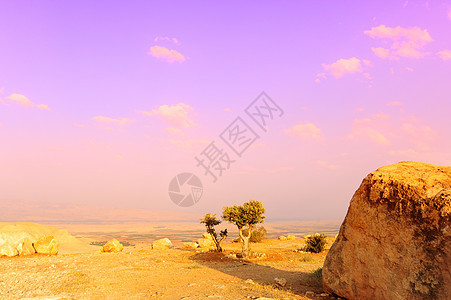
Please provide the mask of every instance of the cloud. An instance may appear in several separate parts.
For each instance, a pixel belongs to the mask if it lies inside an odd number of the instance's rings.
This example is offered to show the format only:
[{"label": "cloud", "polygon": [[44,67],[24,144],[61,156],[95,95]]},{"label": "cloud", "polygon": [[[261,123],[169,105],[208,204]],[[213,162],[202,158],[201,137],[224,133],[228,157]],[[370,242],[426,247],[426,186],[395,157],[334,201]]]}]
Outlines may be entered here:
[{"label": "cloud", "polygon": [[167,41],[172,42],[177,45],[179,45],[180,44],[178,40],[179,39],[167,37],[161,37],[157,36],[154,40],[156,42],[163,41]]},{"label": "cloud", "polygon": [[128,118],[121,118],[115,119],[110,117],[100,116],[100,115],[92,118],[92,119],[100,124],[112,125],[119,126],[123,126],[132,122],[132,120]]},{"label": "cloud", "polygon": [[170,50],[165,47],[159,46],[152,46],[151,48],[150,46],[150,51],[148,54],[153,56],[154,57],[164,60],[170,63],[179,62],[183,62],[186,60],[184,56],[182,54],[175,50]]},{"label": "cloud", "polygon": [[49,105],[41,104],[35,104],[31,101],[25,96],[21,94],[14,93],[9,96],[5,98],[7,99],[14,103],[18,104],[23,107],[28,108],[37,108],[41,110],[49,110],[51,109],[47,106]]},{"label": "cloud", "polygon": [[[351,74],[355,73],[362,72],[362,65],[360,59],[359,59],[355,57],[351,57],[353,58],[345,59],[340,59],[333,63],[329,65],[324,64],[322,65],[325,70],[331,73],[334,77],[339,78],[345,75],[346,74]],[[317,76],[323,73],[321,73],[316,76],[319,77]]]},{"label": "cloud", "polygon": [[391,50],[380,47],[376,47],[378,48],[371,48],[375,55],[383,59],[387,58],[389,55]]},{"label": "cloud", "polygon": [[315,75],[317,76],[316,77],[315,82],[318,83],[323,79],[327,79],[327,78],[325,73],[319,73]]},{"label": "cloud", "polygon": [[444,51],[437,52],[437,55],[444,61],[446,61],[451,60],[451,50],[442,50]]},{"label": "cloud", "polygon": [[381,58],[398,59],[399,57],[412,58],[422,58],[429,53],[422,52],[423,47],[428,43],[434,41],[427,30],[416,27],[404,28],[399,26],[395,27],[389,27],[381,24],[380,26],[374,27],[370,30],[364,31],[364,33],[374,39],[387,39],[393,41],[389,49],[380,47],[372,49],[376,56]]},{"label": "cloud", "polygon": [[147,116],[158,116],[163,119],[164,122],[174,127],[181,128],[189,128],[195,125],[195,123],[192,117],[194,109],[190,106],[183,103],[179,103],[171,106],[167,105],[163,105],[159,106],[151,111],[137,111],[140,113]]},{"label": "cloud", "polygon": [[377,144],[382,145],[389,145],[390,143],[388,139],[377,129],[376,130],[376,125],[372,119],[368,118],[362,119],[356,119],[353,124],[351,132],[349,136],[350,139],[365,139]]},{"label": "cloud", "polygon": [[288,135],[303,140],[319,140],[321,137],[321,129],[311,123],[308,123],[304,124],[299,124],[294,126],[294,127],[287,129],[283,132]]},{"label": "cloud", "polygon": [[402,102],[398,101],[394,101],[386,104],[388,105],[386,106],[393,107],[398,106],[402,106],[403,104]]}]

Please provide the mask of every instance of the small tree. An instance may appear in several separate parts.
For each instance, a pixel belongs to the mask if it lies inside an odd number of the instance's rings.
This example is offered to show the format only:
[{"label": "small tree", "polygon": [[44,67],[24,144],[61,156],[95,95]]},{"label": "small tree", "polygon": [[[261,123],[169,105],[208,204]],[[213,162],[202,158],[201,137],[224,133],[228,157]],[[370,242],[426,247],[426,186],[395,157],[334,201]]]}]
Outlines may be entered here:
[{"label": "small tree", "polygon": [[222,252],[223,251],[221,246],[222,242],[226,239],[227,235],[227,229],[224,230],[220,232],[220,238],[218,238],[217,234],[214,227],[220,224],[222,222],[216,218],[216,214],[212,215],[209,213],[207,213],[204,218],[200,219],[200,223],[205,224],[207,231],[212,237],[215,244],[218,252]]},{"label": "small tree", "polygon": [[[265,216],[263,216],[265,209],[260,201],[251,200],[248,202],[246,202],[242,205],[235,205],[223,208],[223,219],[232,223],[237,226],[242,243],[242,256],[246,258],[249,257],[249,241],[251,234],[253,228],[256,224],[263,223]],[[247,232],[243,232],[246,230],[247,228]]]}]

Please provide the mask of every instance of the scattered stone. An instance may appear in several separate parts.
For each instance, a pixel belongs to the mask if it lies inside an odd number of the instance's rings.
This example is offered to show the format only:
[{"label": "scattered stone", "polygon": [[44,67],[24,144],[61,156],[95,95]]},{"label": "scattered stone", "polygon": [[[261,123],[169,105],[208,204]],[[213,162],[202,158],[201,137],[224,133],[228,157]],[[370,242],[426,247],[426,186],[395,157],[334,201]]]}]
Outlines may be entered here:
[{"label": "scattered stone", "polygon": [[33,245],[33,246],[36,251],[36,253],[43,254],[54,255],[58,254],[59,246],[59,242],[52,236],[46,236],[39,238]]},{"label": "scattered stone", "polygon": [[450,274],[451,264],[451,232],[450,228],[451,220],[451,167],[447,167],[417,162],[403,162],[381,168],[366,177],[352,198],[346,217],[342,224],[337,238],[327,255],[322,272],[324,291],[349,299],[448,299],[451,294],[451,278]]},{"label": "scattered stone", "polygon": [[274,278],[275,283],[280,286],[283,287],[287,284],[287,280],[283,278]]},{"label": "scattered stone", "polygon": [[30,239],[29,238],[25,238],[17,247],[18,253],[19,255],[23,256],[35,254],[36,252]]},{"label": "scattered stone", "polygon": [[251,279],[247,279],[245,282],[245,283],[250,284],[255,284],[255,282]]},{"label": "scattered stone", "polygon": [[213,287],[221,289],[225,287],[225,285],[213,285]]},{"label": "scattered stone", "polygon": [[171,248],[173,246],[171,241],[167,238],[165,238],[157,240],[152,243],[152,249],[157,250],[163,250]]},{"label": "scattered stone", "polygon": [[16,247],[13,245],[9,243],[5,243],[1,245],[0,250],[0,256],[6,256],[11,257],[19,255],[19,253]]},{"label": "scattered stone", "polygon": [[287,239],[287,237],[285,236],[279,236],[278,239],[282,241],[288,240]]},{"label": "scattered stone", "polygon": [[202,236],[204,239],[208,239],[212,241],[213,241],[213,238],[211,234],[207,232],[206,232],[202,234]]},{"label": "scattered stone", "polygon": [[114,253],[121,252],[123,249],[123,245],[116,239],[112,239],[112,240],[108,242],[103,246],[102,251],[103,252],[110,252]]},{"label": "scattered stone", "polygon": [[198,244],[200,248],[205,248],[207,249],[214,248],[216,247],[214,242],[212,240],[205,238],[201,238],[197,240],[197,244]]},{"label": "scattered stone", "polygon": [[321,293],[320,296],[323,297],[327,297],[330,295],[327,293]]},{"label": "scattered stone", "polygon": [[297,238],[293,235],[287,235],[286,239],[289,240],[294,240]]},{"label": "scattered stone", "polygon": [[184,245],[184,248],[193,249],[195,249],[199,247],[199,245],[195,242],[186,242],[182,245]]},{"label": "scattered stone", "polygon": [[305,296],[308,297],[314,297],[315,295],[316,294],[312,291],[306,291]]}]

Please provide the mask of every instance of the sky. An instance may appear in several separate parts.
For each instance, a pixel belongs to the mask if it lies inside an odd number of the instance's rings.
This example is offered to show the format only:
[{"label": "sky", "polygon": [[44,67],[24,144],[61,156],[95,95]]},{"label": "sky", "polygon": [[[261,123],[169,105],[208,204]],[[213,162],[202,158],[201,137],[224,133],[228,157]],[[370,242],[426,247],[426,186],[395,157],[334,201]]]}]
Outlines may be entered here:
[{"label": "sky", "polygon": [[[382,166],[408,160],[451,166],[451,99],[451,1],[53,1],[0,1],[0,205],[3,219],[79,219],[114,218],[122,210],[121,218],[199,218],[207,212],[221,214],[223,206],[242,203],[251,199],[260,200],[267,209],[266,216],[274,220],[342,220],[352,197],[366,175]],[[192,206],[182,207],[172,201],[168,192],[170,182],[180,173],[194,174],[202,183],[202,195]],[[184,184],[180,193],[191,193],[190,185]],[[31,208],[33,213],[24,214],[24,208]],[[153,212],[148,217],[141,215],[143,211]]]}]

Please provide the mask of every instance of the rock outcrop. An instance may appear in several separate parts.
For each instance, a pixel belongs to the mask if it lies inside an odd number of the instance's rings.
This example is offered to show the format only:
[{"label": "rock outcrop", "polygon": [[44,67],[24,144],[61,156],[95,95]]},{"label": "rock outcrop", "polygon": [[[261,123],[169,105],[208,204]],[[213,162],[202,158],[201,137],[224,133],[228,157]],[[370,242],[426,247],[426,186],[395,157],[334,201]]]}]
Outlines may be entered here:
[{"label": "rock outcrop", "polygon": [[121,252],[123,249],[123,245],[116,239],[111,239],[113,240],[109,241],[103,246],[102,251],[103,252],[114,253]]},{"label": "rock outcrop", "polygon": [[451,299],[451,167],[412,162],[403,162],[381,168],[367,176],[352,198],[348,211],[337,238],[327,255],[322,272],[323,278],[323,287],[325,291],[349,299]]},{"label": "rock outcrop", "polygon": [[157,240],[152,243],[152,249],[157,250],[163,250],[168,249],[172,247],[173,247],[172,243],[168,238],[165,238]]},{"label": "rock outcrop", "polygon": [[186,242],[182,245],[184,245],[184,248],[191,249],[195,249],[199,247],[199,245],[195,242]]},{"label": "rock outcrop", "polygon": [[200,238],[196,241],[197,243],[199,248],[209,249],[213,249],[216,248],[215,244],[212,240],[205,238]]},{"label": "rock outcrop", "polygon": [[58,254],[59,246],[59,242],[52,236],[46,236],[39,238],[33,245],[33,246],[37,253],[41,254],[54,255]]},{"label": "rock outcrop", "polygon": [[25,238],[17,247],[18,253],[18,255],[24,256],[29,255],[35,254],[36,252],[32,242],[29,238]]}]

